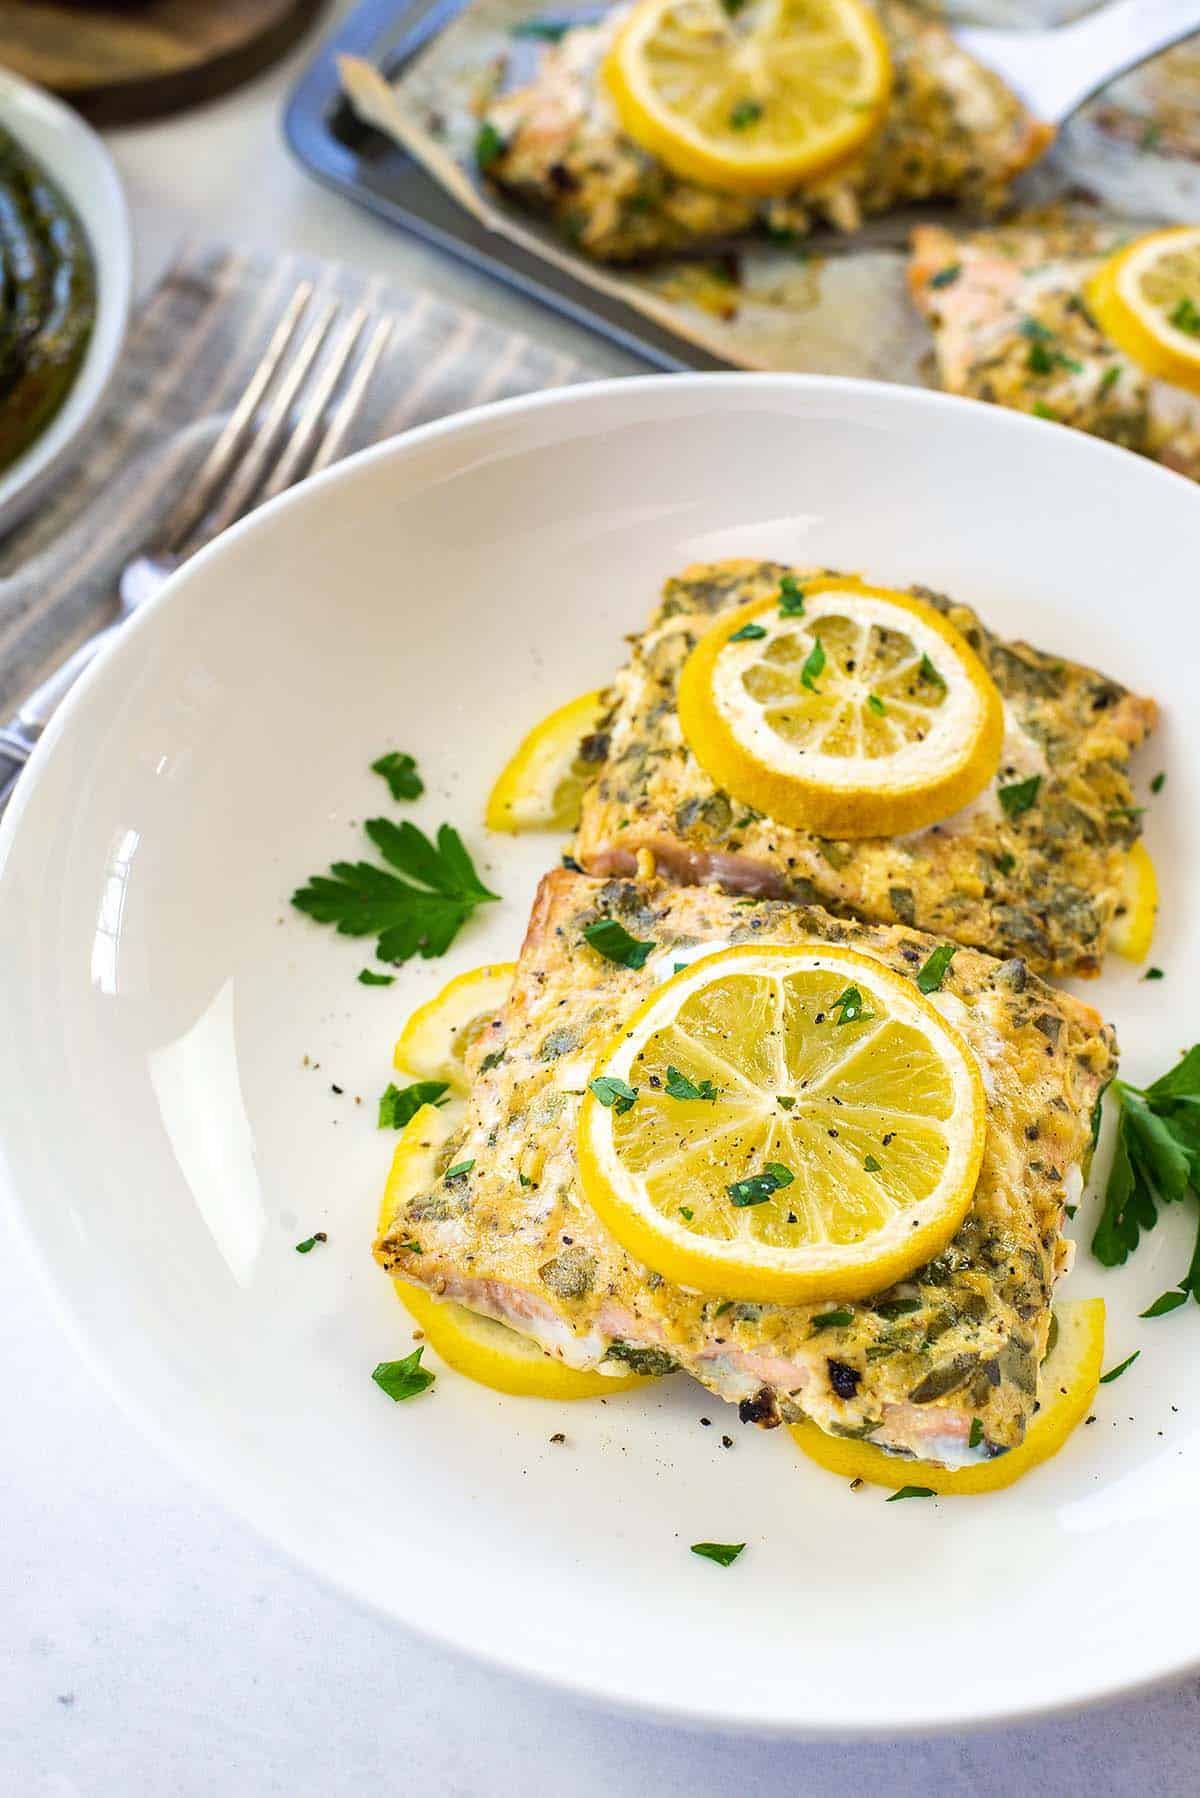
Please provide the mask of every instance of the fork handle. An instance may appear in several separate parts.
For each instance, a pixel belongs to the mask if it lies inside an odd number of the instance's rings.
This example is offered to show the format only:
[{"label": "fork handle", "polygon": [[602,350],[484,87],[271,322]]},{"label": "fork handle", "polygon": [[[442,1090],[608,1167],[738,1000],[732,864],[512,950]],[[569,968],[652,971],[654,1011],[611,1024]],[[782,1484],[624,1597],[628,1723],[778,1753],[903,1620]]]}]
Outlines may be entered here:
[{"label": "fork handle", "polygon": [[1061,124],[1085,101],[1119,75],[1200,29],[1200,0],[1116,0],[1069,24],[1050,30],[1024,32],[1000,28],[966,27],[954,30],[955,41],[1003,77],[1036,116],[1050,124]]},{"label": "fork handle", "polygon": [[77,647],[68,658],[31,692],[9,723],[0,727],[0,815],[4,811],[25,766],[50,720],[63,700],[98,653],[117,632],[120,621],[115,621],[96,632]]}]

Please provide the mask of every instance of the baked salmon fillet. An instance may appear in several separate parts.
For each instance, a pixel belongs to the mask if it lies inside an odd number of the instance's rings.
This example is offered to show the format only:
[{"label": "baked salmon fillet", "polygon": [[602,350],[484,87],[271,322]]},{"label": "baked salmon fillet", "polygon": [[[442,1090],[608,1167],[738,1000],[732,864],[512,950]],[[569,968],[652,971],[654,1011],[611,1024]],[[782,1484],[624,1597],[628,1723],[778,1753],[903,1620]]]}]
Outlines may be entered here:
[{"label": "baked salmon fillet", "polygon": [[914,299],[933,331],[939,383],[946,390],[1051,418],[1136,451],[1194,479],[1200,479],[1200,398],[1149,376],[1108,338],[1089,310],[1086,283],[1130,230],[1090,223],[1024,224],[962,236],[932,225],[913,232],[909,279]]},{"label": "baked salmon fillet", "polygon": [[549,218],[574,245],[599,261],[633,262],[759,229],[787,237],[805,234],[818,223],[853,232],[865,217],[911,202],[938,198],[990,210],[1004,200],[1013,177],[1045,150],[1054,133],[1033,119],[1004,83],[960,48],[942,25],[896,0],[878,0],[877,12],[892,54],[893,84],[889,111],[880,130],[853,159],[787,198],[766,201],[713,191],[675,175],[623,133],[601,79],[601,63],[626,9],[615,9],[601,24],[575,27],[543,52],[533,81],[496,97],[487,110],[487,178],[523,206]]},{"label": "baked salmon fillet", "polygon": [[[946,1250],[903,1282],[868,1300],[837,1306],[851,1321],[817,1327],[834,1302],[794,1307],[722,1301],[681,1289],[630,1258],[603,1227],[584,1199],[576,1165],[576,1120],[597,1045],[686,956],[743,942],[846,945],[911,978],[935,947],[935,939],[905,927],[840,921],[818,908],[767,900],[750,903],[710,889],[599,880],[561,869],[542,879],[507,1007],[481,1029],[468,1055],[471,1092],[463,1121],[441,1143],[426,1189],[397,1193],[374,1252],[388,1273],[507,1324],[571,1366],[662,1373],[680,1367],[761,1425],[809,1417],[831,1434],[867,1437],[895,1453],[957,1465],[1017,1446],[1036,1405],[1038,1369],[1047,1347],[1052,1289],[1071,1252],[1060,1233],[1067,1205],[1079,1200],[1093,1138],[1092,1113],[1115,1067],[1115,1036],[1090,1006],[1046,986],[1024,963],[960,949],[934,1002],[978,1059],[989,1108],[984,1159],[969,1213]],[[584,928],[607,916],[655,947],[640,970],[608,961],[584,940]],[[436,1131],[441,1115],[430,1110],[418,1115]]]},{"label": "baked salmon fillet", "polygon": [[[1005,737],[998,774],[975,802],[944,821],[904,837],[833,841],[773,821],[716,788],[683,739],[677,711],[679,675],[695,643],[720,611],[776,593],[785,574],[802,586],[817,574],[769,562],[737,560],[691,567],[665,584],[661,603],[614,685],[610,713],[584,751],[598,761],[598,774],[585,793],[575,855],[586,872],[632,876],[644,850],[677,881],[719,883],[738,892],[821,904],[836,913],[913,926],[1001,955],[1018,955],[1038,973],[1089,975],[1099,972],[1109,927],[1120,908],[1126,853],[1141,830],[1128,779],[1129,754],[1156,722],[1156,706],[1090,669],[992,635],[968,607],[921,588],[912,591],[945,615],[982,657],[1004,701]],[[1005,812],[996,792],[1037,775],[1036,802],[1015,817]]]}]

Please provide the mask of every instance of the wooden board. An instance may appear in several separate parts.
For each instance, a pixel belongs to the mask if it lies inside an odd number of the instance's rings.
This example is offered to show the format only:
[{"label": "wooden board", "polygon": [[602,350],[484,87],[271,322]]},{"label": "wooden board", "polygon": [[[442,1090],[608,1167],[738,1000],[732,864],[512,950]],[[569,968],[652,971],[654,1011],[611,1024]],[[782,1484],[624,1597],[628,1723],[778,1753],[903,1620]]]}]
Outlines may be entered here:
[{"label": "wooden board", "polygon": [[159,115],[221,94],[255,76],[294,45],[321,10],[325,0],[125,0],[125,4],[87,0],[0,0],[0,64],[63,96],[98,124],[117,125]]}]

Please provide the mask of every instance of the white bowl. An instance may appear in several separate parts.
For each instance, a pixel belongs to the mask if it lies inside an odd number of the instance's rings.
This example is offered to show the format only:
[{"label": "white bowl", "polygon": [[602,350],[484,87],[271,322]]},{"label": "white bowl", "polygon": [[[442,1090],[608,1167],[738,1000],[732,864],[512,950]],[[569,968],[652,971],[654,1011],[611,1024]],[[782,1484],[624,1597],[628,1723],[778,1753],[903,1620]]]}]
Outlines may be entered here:
[{"label": "white bowl", "polygon": [[96,275],[96,316],[91,339],[80,369],[58,412],[31,445],[0,475],[0,530],[7,530],[45,494],[68,457],[76,453],[97,414],[122,347],[128,319],[132,274],[132,245],[127,207],[117,171],[102,141],[77,113],[47,92],[8,71],[0,70],[0,122],[39,162],[75,208],[91,245]]},{"label": "white bowl", "polygon": [[[443,1371],[431,1395],[394,1407],[369,1379],[375,1362],[407,1352],[411,1328],[368,1250],[392,1140],[373,1125],[402,1018],[454,971],[516,951],[536,876],[561,850],[558,838],[488,838],[480,819],[489,783],[524,728],[558,701],[607,680],[666,574],[691,559],[741,554],[812,560],[959,593],[1002,629],[1090,660],[1165,701],[1167,724],[1138,775],[1170,770],[1148,826],[1164,889],[1154,985],[1117,966],[1088,992],[1118,1022],[1131,1079],[1157,1073],[1196,1033],[1200,938],[1184,908],[1198,890],[1199,647],[1194,585],[1200,492],[1158,467],[1054,425],[917,391],[830,379],[717,375],[616,382],[488,407],[376,448],[265,508],[190,563],[91,672],[49,730],[0,832],[2,1185],[85,1360],[212,1489],[313,1570],[388,1614],[513,1669],[662,1716],[799,1734],[963,1726],[1083,1702],[1196,1666],[1200,1645],[1195,1519],[1200,1505],[1199,1309],[1139,1323],[1136,1318],[1186,1267],[1194,1219],[1178,1205],[1124,1270],[1105,1272],[1082,1246],[1070,1289],[1109,1300],[1109,1363],[1144,1351],[1056,1460],[998,1496],[891,1505],[798,1460],[785,1433],[759,1433],[682,1378],[599,1406],[508,1400]],[[390,746],[417,754],[429,787],[415,821],[455,821],[502,901],[477,915],[441,964],[413,963],[389,990],[355,983],[371,948],[316,926],[288,906],[296,884],[363,847],[361,819],[395,809],[368,763]],[[698,1538],[751,1545],[728,1571],[688,1554]],[[302,1257],[293,1244],[320,1228],[329,1243]],[[1094,1197],[1075,1225],[1086,1245]]]}]

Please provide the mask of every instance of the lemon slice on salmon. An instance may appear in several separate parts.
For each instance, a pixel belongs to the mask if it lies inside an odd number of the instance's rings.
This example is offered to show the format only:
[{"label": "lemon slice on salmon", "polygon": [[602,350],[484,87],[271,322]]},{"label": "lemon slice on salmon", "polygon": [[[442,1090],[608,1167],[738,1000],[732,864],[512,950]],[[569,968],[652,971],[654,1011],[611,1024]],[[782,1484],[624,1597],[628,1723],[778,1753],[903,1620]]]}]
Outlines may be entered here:
[{"label": "lemon slice on salmon", "polygon": [[1200,394],[1200,226],[1185,226],[1153,232],[1118,250],[1093,277],[1087,290],[1090,305],[1105,333],[1148,374]]},{"label": "lemon slice on salmon", "polygon": [[698,959],[654,991],[602,1050],[581,1106],[577,1153],[584,1191],[595,1212],[628,1251],[653,1270],[686,1286],[730,1298],[782,1302],[857,1298],[880,1290],[941,1251],[958,1227],[972,1199],[985,1144],[986,1104],[979,1068],[968,1046],[913,983],[866,955],[833,946],[747,944]]},{"label": "lemon slice on salmon", "polygon": [[1056,1454],[1088,1412],[1098,1386],[1104,1349],[1105,1305],[1102,1299],[1063,1302],[1056,1310],[1057,1335],[1039,1373],[1037,1411],[1020,1446],[994,1458],[957,1469],[892,1455],[867,1441],[834,1438],[809,1422],[789,1426],[794,1440],[808,1457],[835,1474],[895,1489],[912,1484],[943,1494],[977,1494],[1004,1489]]},{"label": "lemon slice on salmon", "polygon": [[818,577],[801,584],[786,579],[778,597],[752,602],[720,618],[695,645],[681,676],[678,705],[683,732],[697,759],[716,784],[769,818],[834,838],[899,835],[942,820],[977,796],[997,772],[1004,735],[1003,705],[997,688],[966,640],[933,607],[906,595],[849,577]]},{"label": "lemon slice on salmon", "polygon": [[605,710],[603,690],[585,694],[552,712],[527,734],[497,780],[487,803],[485,819],[489,829],[515,833],[532,830],[573,830],[578,826],[583,791],[597,769],[582,757],[583,742],[594,733]]},{"label": "lemon slice on salmon", "polygon": [[[645,1377],[622,1372],[610,1374],[572,1369],[543,1352],[535,1342],[491,1319],[479,1315],[452,1301],[442,1300],[408,1281],[394,1280],[395,1291],[425,1334],[425,1339],[448,1366],[482,1384],[512,1395],[567,1399],[603,1396],[649,1383]],[[414,1196],[431,1189],[439,1178],[447,1145],[461,1122],[461,1100],[442,1107],[422,1106],[409,1121],[398,1139],[381,1207],[378,1230],[384,1234]]]},{"label": "lemon slice on salmon", "polygon": [[418,1079],[444,1081],[456,1092],[464,1093],[467,1086],[464,1063],[466,1051],[481,1029],[503,1008],[511,990],[516,970],[514,963],[499,963],[470,970],[452,979],[433,998],[412,1012],[394,1049],[395,1068]]},{"label": "lemon slice on salmon", "polygon": [[750,195],[782,195],[852,157],[883,119],[892,86],[887,44],[871,9],[859,0],[748,0],[737,6],[717,0],[641,0],[617,33],[604,65],[605,81],[625,133],[677,175],[720,191]]},{"label": "lemon slice on salmon", "polygon": [[1140,961],[1148,954],[1152,940],[1158,905],[1158,890],[1155,866],[1144,843],[1136,842],[1128,854],[1124,866],[1122,891],[1109,935],[1109,947],[1122,956],[1133,961]]}]

